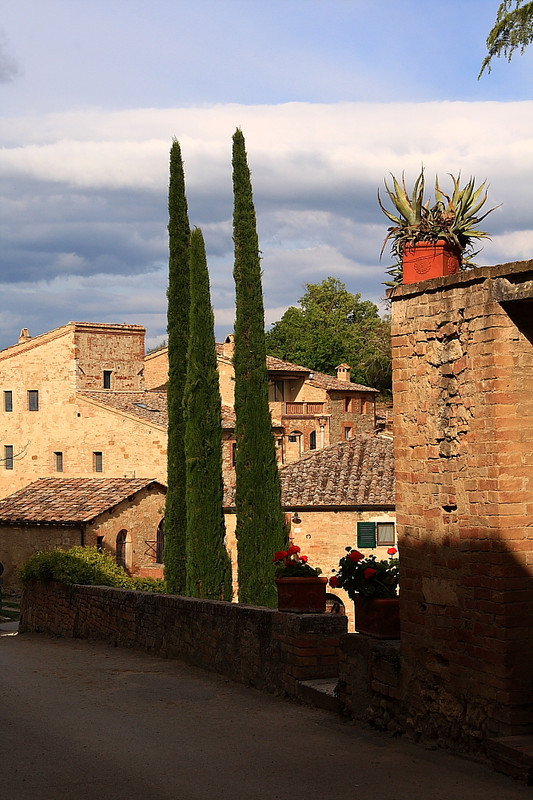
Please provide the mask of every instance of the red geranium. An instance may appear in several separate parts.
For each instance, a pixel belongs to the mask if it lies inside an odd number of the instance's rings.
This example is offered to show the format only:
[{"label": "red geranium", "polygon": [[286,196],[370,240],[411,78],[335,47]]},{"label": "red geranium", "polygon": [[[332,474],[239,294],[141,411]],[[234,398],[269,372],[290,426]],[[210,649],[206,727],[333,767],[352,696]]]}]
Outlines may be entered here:
[{"label": "red geranium", "polygon": [[290,556],[300,552],[301,548],[299,546],[292,544],[289,548],[286,555]]},{"label": "red geranium", "polygon": [[350,560],[356,563],[360,561],[364,558],[364,555],[360,552],[356,550],[352,550],[349,554],[349,556]]},{"label": "red geranium", "polygon": [[377,572],[376,570],[372,568],[368,568],[364,570],[364,576],[366,580],[368,580],[378,573]]},{"label": "red geranium", "polygon": [[329,583],[332,588],[341,588],[342,584],[340,580],[337,576],[334,575],[329,578]]},{"label": "red geranium", "polygon": [[286,551],[279,551],[277,552],[276,552],[273,560],[275,564],[275,562],[283,561],[287,556],[288,555]]},{"label": "red geranium", "polygon": [[308,556],[304,555],[301,555],[300,557],[300,561],[304,563],[306,563],[308,560]]},{"label": "red geranium", "polygon": [[387,551],[388,555],[394,555],[397,553],[397,549],[394,547],[390,547]]}]

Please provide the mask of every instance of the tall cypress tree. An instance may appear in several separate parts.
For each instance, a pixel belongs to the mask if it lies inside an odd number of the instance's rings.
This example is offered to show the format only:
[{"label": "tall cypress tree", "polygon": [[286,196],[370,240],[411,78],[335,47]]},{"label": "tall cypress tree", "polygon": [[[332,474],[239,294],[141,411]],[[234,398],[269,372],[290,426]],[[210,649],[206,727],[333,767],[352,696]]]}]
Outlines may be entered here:
[{"label": "tall cypress tree", "polygon": [[169,270],[168,303],[168,347],[169,369],[168,392],[168,426],[167,493],[165,517],[165,574],[169,589],[175,593],[184,593],[186,584],[186,511],[185,492],[186,476],[184,442],[183,398],[186,374],[186,362],[189,333],[190,281],[189,272],[189,258],[190,232],[182,157],[179,143],[174,138],[170,152],[169,211]]},{"label": "tall cypress tree", "polygon": [[268,399],[268,382],[264,325],[264,316],[259,249],[251,181],[242,131],[237,130],[233,137],[233,172],[234,206],[233,229],[235,252],[234,275],[236,290],[236,312],[234,366],[235,371],[236,453],[236,493],[235,498],[237,523],[239,602],[271,606],[276,606],[273,560],[274,553],[282,548],[286,541],[280,486]]},{"label": "tall cypress tree", "polygon": [[214,317],[210,300],[209,278],[203,237],[200,229],[195,229],[191,235],[190,264],[190,328],[184,403],[185,429],[187,540],[187,595],[205,598],[231,600],[232,593],[231,564],[224,544],[225,532],[223,509],[221,401],[214,334]]}]

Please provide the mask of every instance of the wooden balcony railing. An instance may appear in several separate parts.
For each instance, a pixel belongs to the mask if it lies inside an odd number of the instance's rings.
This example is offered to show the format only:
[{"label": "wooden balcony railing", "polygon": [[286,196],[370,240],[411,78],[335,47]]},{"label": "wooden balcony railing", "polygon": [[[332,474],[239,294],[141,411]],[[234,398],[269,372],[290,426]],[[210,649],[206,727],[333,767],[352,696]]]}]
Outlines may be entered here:
[{"label": "wooden balcony railing", "polygon": [[285,405],[285,416],[299,416],[320,415],[324,414],[325,403],[321,402],[287,402]]}]

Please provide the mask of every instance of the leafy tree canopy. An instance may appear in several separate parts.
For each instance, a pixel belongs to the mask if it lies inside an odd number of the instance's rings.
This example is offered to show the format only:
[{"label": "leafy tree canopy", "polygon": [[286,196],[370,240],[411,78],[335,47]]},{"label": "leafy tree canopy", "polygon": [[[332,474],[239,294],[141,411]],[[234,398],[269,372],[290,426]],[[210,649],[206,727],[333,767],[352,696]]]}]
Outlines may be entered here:
[{"label": "leafy tree canopy", "polygon": [[269,354],[331,375],[336,375],[336,366],[345,361],[352,367],[352,381],[375,387],[383,391],[391,391],[391,377],[390,318],[381,319],[376,305],[370,301],[361,300],[361,295],[349,293],[344,283],[333,277],[329,277],[318,284],[306,284],[306,292],[299,301],[300,308],[291,306],[266,335],[267,350]]},{"label": "leafy tree canopy", "polygon": [[500,4],[497,14],[496,21],[487,38],[487,47],[488,53],[484,60],[478,78],[482,75],[486,68],[489,73],[491,69],[491,61],[494,56],[499,57],[503,55],[509,62],[517,48],[522,54],[525,49],[533,40],[533,2],[524,2],[524,0],[505,0]]}]

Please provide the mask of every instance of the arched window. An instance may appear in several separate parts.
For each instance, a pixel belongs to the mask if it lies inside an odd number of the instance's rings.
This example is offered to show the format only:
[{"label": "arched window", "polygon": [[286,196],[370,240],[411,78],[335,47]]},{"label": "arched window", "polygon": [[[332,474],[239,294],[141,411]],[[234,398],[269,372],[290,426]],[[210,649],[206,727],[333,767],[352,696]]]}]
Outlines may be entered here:
[{"label": "arched window", "polygon": [[309,444],[310,450],[315,450],[317,446],[317,440],[316,431],[311,431],[309,440]]},{"label": "arched window", "polygon": [[160,522],[157,529],[156,538],[156,563],[164,563],[164,545],[165,541],[164,528],[164,517]]},{"label": "arched window", "polygon": [[116,541],[116,560],[117,564],[125,569],[127,568],[127,531],[124,529],[117,534]]}]

